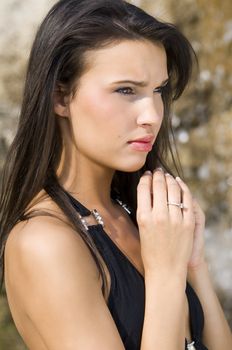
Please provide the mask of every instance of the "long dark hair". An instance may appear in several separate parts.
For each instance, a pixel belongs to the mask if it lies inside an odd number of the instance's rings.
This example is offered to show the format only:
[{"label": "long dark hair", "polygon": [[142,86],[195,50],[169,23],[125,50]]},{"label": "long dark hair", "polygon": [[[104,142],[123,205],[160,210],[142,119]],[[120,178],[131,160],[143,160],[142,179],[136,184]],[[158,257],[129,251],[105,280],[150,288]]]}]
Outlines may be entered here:
[{"label": "long dark hair", "polygon": [[169,77],[170,79],[163,96],[165,114],[162,126],[152,151],[148,154],[145,165],[138,171],[131,173],[116,171],[112,183],[112,189],[118,193],[122,201],[126,202],[132,209],[133,213],[132,217],[136,225],[136,189],[140,177],[145,170],[154,170],[158,165],[169,171],[166,160],[169,153],[176,167],[176,162],[172,147],[170,108],[172,101],[177,99],[183,92],[191,76],[194,52],[189,42],[177,29],[174,25],[161,22],[137,7],[122,0],[60,0],[53,7],[45,18],[37,32],[31,52],[26,78],[23,100],[17,133],[9,151],[2,178],[0,202],[0,267],[2,274],[2,283],[4,279],[4,251],[5,243],[10,232],[17,222],[30,219],[34,214],[26,209],[34,197],[43,189],[61,209],[77,232],[81,235],[89,248],[96,262],[103,281],[103,290],[106,290],[106,277],[95,246],[88,233],[84,228],[57,177],[57,169],[60,161],[62,149],[62,136],[53,107],[53,94],[59,84],[66,87],[66,93],[71,93],[75,88],[75,84],[81,76],[85,68],[85,53],[89,50],[98,49],[125,39],[134,40],[141,40],[146,39],[163,45],[166,51]]}]

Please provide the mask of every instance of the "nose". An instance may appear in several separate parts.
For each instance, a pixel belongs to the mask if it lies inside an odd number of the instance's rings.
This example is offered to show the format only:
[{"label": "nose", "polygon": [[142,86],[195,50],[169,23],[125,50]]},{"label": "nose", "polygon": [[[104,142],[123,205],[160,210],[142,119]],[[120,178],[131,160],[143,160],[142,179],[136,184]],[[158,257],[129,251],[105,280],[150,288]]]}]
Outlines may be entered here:
[{"label": "nose", "polygon": [[137,119],[137,124],[140,125],[155,125],[159,126],[161,124],[163,117],[164,110],[163,103],[161,96],[153,96],[152,98],[148,97],[143,99],[144,100],[139,102],[141,102]]}]

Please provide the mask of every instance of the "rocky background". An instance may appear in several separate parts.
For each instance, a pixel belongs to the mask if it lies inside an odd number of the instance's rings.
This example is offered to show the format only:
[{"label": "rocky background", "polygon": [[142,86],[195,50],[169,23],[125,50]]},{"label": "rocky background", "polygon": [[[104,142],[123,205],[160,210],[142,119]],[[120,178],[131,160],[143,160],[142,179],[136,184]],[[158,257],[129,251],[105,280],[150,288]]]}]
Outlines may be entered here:
[{"label": "rocky background", "polygon": [[[199,62],[199,72],[195,74],[188,90],[175,107],[173,121],[180,155],[186,179],[206,212],[207,224],[205,236],[206,240],[206,251],[214,283],[227,317],[232,327],[232,175],[232,23],[232,4],[231,0],[162,0],[132,0],[133,3],[144,8],[161,19],[175,23],[189,38],[198,56]],[[1,0],[0,7],[0,170],[3,164],[7,150],[15,133],[20,106],[26,64],[31,43],[38,24],[46,12],[55,1],[51,0]],[[0,298],[0,349],[5,350],[19,350],[25,348],[12,322],[5,296]]]}]

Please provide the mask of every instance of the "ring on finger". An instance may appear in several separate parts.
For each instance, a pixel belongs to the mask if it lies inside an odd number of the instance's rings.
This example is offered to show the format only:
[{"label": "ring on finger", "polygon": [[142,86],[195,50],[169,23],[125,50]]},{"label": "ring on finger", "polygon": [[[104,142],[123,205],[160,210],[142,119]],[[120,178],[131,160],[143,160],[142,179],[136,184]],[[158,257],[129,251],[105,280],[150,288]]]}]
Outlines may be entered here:
[{"label": "ring on finger", "polygon": [[169,202],[167,202],[167,205],[171,205],[179,207],[181,209],[187,209],[186,205],[185,207],[183,203]]}]

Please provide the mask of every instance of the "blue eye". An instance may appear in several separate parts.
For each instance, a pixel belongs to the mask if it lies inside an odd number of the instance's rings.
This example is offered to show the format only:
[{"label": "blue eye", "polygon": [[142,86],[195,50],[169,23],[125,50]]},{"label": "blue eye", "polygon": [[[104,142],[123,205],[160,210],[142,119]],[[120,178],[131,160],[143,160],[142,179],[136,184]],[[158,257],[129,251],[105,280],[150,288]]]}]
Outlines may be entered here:
[{"label": "blue eye", "polygon": [[[123,87],[118,89],[115,91],[123,95],[135,95],[135,93],[131,87]],[[154,92],[152,93],[157,93],[161,95],[162,95],[167,85],[166,83],[166,85],[158,87],[152,91]]]},{"label": "blue eye", "polygon": [[127,87],[123,87],[125,88],[120,88],[115,91],[118,92],[124,95],[133,95],[134,93],[132,89],[133,88]]}]

